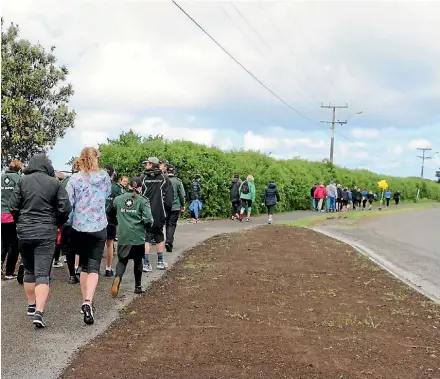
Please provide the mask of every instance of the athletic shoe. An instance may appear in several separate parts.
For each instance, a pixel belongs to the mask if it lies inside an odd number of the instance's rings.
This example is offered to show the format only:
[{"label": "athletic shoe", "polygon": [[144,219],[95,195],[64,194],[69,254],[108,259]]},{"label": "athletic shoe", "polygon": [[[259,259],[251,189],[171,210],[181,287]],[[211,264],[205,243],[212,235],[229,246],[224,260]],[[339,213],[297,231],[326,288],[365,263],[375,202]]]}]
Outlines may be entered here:
[{"label": "athletic shoe", "polygon": [[55,261],[53,265],[54,268],[59,268],[63,267],[63,263],[62,263],[59,261]]},{"label": "athletic shoe", "polygon": [[92,325],[94,322],[94,315],[93,306],[88,302],[84,302],[81,308],[84,316],[84,323],[88,325]]},{"label": "athletic shoe", "polygon": [[162,261],[158,261],[157,264],[157,269],[160,270],[165,270],[168,266],[166,262]]},{"label": "athletic shoe", "polygon": [[37,311],[36,311],[33,318],[33,324],[38,328],[42,328],[46,327],[45,319],[44,316],[43,312]]},{"label": "athletic shoe", "polygon": [[16,278],[18,283],[22,285],[24,281],[24,273],[25,269],[23,264],[20,264],[18,270],[17,278]]},{"label": "athletic shoe", "polygon": [[141,295],[145,294],[146,291],[140,286],[136,286],[134,292],[136,294]]},{"label": "athletic shoe", "polygon": [[113,281],[113,283],[111,289],[111,293],[112,297],[117,297],[118,294],[121,281],[121,278],[119,277],[115,277]]},{"label": "athletic shoe", "polygon": [[13,274],[14,275],[5,275],[4,279],[7,280],[12,280],[17,278],[17,275]]},{"label": "athletic shoe", "polygon": [[246,222],[250,222],[251,221],[250,218],[246,218]]},{"label": "athletic shoe", "polygon": [[64,263],[67,264],[67,258],[65,255],[64,259]]},{"label": "athletic shoe", "polygon": [[166,251],[168,252],[172,252],[173,250],[173,248],[171,244],[167,243],[166,242],[165,247]]},{"label": "athletic shoe", "polygon": [[272,223],[271,219],[270,221],[269,219],[268,224],[271,225]]},{"label": "athletic shoe", "polygon": [[107,277],[113,277],[114,275],[114,273],[112,269],[108,270],[106,270],[105,275]]},{"label": "athletic shoe", "polygon": [[70,276],[68,280],[68,283],[71,284],[78,284],[80,282],[78,276],[74,275],[76,276]]},{"label": "athletic shoe", "polygon": [[231,220],[235,220],[235,216],[231,216]]},{"label": "athletic shoe", "polygon": [[152,272],[153,270],[151,264],[144,264],[143,267],[143,272]]},{"label": "athletic shoe", "polygon": [[27,314],[29,316],[34,316],[36,311],[36,304],[31,304],[29,305],[28,303]]}]

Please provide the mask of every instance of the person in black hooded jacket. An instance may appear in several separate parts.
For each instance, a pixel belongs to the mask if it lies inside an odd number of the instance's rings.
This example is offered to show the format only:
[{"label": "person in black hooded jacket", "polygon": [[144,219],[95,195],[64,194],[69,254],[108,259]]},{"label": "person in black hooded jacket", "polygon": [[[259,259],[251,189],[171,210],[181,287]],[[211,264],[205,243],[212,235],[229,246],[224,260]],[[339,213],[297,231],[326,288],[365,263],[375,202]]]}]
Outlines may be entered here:
[{"label": "person in black hooded jacket", "polygon": [[158,259],[157,264],[157,268],[161,270],[166,269],[167,265],[163,258],[163,253],[165,249],[164,227],[166,223],[167,214],[171,211],[173,203],[173,187],[167,175],[164,175],[160,167],[160,160],[156,157],[150,157],[145,163],[147,168],[141,177],[142,187],[142,195],[147,198],[150,202],[151,209],[154,222],[152,226],[146,229],[144,266],[143,269],[144,272],[151,272],[152,269],[149,258],[150,248],[153,238],[156,243],[157,255]]},{"label": "person in black hooded jacket", "polygon": [[19,247],[25,271],[24,278],[24,288],[28,303],[27,315],[34,317],[33,324],[37,327],[45,327],[44,310],[49,293],[49,279],[57,238],[57,229],[66,222],[71,211],[71,206],[66,190],[56,178],[53,166],[45,154],[38,154],[33,156],[24,172],[24,176],[20,178],[11,196],[9,203],[9,209],[17,225],[17,233],[19,241]]},{"label": "person in black hooded jacket", "polygon": [[234,178],[233,176],[232,182],[229,188],[230,194],[230,198],[232,205],[232,214],[231,218],[233,221],[236,217],[238,220],[241,206],[240,194],[239,193],[240,186],[242,182],[239,178],[239,174],[238,173],[234,173]]},{"label": "person in black hooded jacket", "polygon": [[273,180],[270,180],[269,184],[268,185],[265,189],[262,195],[262,203],[267,207],[268,215],[268,224],[272,224],[273,215],[276,204],[280,201],[280,197],[278,188]]}]

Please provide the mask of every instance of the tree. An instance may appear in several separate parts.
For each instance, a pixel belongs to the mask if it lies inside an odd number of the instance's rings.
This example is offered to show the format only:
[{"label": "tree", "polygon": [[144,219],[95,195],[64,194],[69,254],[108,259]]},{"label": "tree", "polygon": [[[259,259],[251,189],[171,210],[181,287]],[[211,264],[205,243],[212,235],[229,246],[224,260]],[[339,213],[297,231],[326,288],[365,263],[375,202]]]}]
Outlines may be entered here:
[{"label": "tree", "polygon": [[4,31],[2,18],[1,21],[1,55],[2,59],[1,118],[2,166],[6,164],[12,159],[18,158],[25,163],[35,154],[45,152],[54,146],[57,139],[64,136],[67,129],[74,128],[75,112],[69,109],[67,105],[74,92],[71,84],[65,84],[68,71],[65,66],[57,67],[54,52],[55,48],[53,45],[48,52],[39,44],[35,45],[28,41],[19,38],[19,29],[17,25],[12,24]]},{"label": "tree", "polygon": [[77,160],[77,157],[73,157],[73,155],[65,164],[68,166],[73,166],[73,164],[75,160],[76,158]]}]

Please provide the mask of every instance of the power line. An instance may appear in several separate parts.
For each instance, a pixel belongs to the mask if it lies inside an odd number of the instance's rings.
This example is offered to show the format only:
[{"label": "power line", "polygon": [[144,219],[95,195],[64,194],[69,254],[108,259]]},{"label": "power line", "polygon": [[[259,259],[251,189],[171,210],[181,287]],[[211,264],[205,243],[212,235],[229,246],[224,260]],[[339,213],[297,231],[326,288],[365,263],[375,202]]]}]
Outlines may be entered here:
[{"label": "power line", "polygon": [[214,38],[177,3],[176,1],[172,0],[172,1],[180,10],[188,18],[206,35],[220,48],[236,63],[249,75],[263,87],[273,96],[276,98],[286,106],[300,116],[309,121],[315,124],[319,125],[314,120],[307,116],[303,114],[278,95],[272,90],[267,86],[242,64],[230,53]]}]

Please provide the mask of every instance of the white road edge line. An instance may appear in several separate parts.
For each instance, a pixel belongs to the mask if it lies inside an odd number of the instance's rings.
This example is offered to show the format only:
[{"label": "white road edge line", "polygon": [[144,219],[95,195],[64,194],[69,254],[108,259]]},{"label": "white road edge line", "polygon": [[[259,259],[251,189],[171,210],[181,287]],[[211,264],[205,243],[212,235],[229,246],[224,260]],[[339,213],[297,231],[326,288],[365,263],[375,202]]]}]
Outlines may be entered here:
[{"label": "white road edge line", "polygon": [[419,276],[397,266],[365,246],[358,241],[351,240],[329,231],[318,227],[310,229],[347,244],[355,249],[362,254],[368,257],[372,261],[408,285],[415,290],[436,303],[440,303],[440,288],[425,280]]}]

